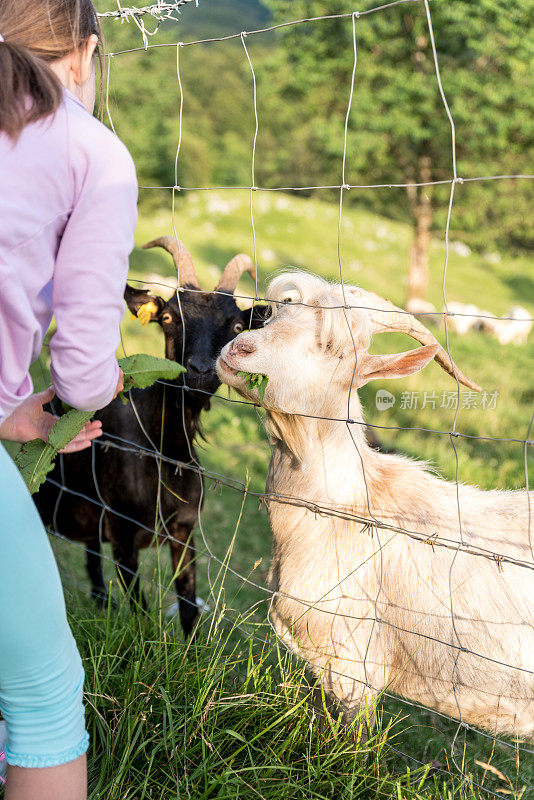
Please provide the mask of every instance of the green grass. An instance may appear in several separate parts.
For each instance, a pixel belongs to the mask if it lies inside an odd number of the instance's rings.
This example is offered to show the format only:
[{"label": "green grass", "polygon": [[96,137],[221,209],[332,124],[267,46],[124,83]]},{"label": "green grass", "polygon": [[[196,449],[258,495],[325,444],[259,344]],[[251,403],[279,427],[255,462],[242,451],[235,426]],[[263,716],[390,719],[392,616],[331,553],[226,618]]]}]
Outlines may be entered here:
[{"label": "green grass", "polygon": [[[83,597],[86,582],[81,547],[63,541],[54,542],[68,592],[71,615],[88,674],[89,722],[93,740],[90,763],[92,798],[301,798],[467,798],[479,796],[462,782],[450,760],[450,748],[457,724],[386,698],[382,708],[382,727],[367,745],[357,747],[332,724],[320,731],[302,697],[309,691],[303,666],[276,648],[266,621],[269,597],[264,589],[272,542],[265,512],[251,493],[246,496],[208,479],[201,533],[195,530],[199,595],[209,597],[208,571],[217,588],[225,586],[214,615],[206,617],[195,645],[185,645],[171,624],[163,621],[158,609],[173,599],[160,597],[156,584],[171,585],[170,554],[143,550],[143,576],[152,582],[154,607],[149,615],[131,616],[125,608],[101,617]],[[290,264],[333,278],[340,274],[337,259],[337,212],[334,206],[315,200],[263,192],[253,196],[261,295],[275,270]],[[450,336],[450,349],[460,368],[489,392],[499,392],[495,410],[460,409],[456,429],[467,434],[523,439],[528,429],[534,396],[530,374],[534,341],[522,348],[504,347],[479,332],[465,337]],[[227,261],[238,251],[253,253],[247,191],[183,193],[176,208],[176,229],[195,257],[202,287],[212,289]],[[403,303],[410,229],[353,207],[343,215],[342,264],[345,279]],[[226,390],[221,389],[204,421],[206,443],[201,445],[201,462],[207,469],[248,484],[250,492],[263,492],[270,451],[259,413],[248,406],[225,402]],[[474,303],[500,315],[517,302],[534,312],[534,286],[528,261],[502,256],[499,262],[474,253],[465,259],[451,251],[447,280],[447,299]],[[401,392],[455,391],[455,383],[434,364],[409,379],[368,385],[361,393],[368,420],[376,425],[450,430],[455,412],[443,408],[401,409]],[[506,789],[517,798],[534,779],[532,758],[475,733],[461,731],[455,753],[467,773],[492,790]],[[459,480],[486,488],[525,487],[524,449],[521,444],[457,438]],[[423,430],[377,430],[384,445],[428,461],[446,478],[454,480],[457,460],[449,437]],[[170,257],[161,250],[143,251],[138,245],[131,258],[131,279],[157,274],[171,288],[175,275]],[[162,355],[163,338],[156,324],[145,328],[125,316],[122,340],[126,354],[141,351]],[[172,231],[171,214],[165,209],[139,219],[137,244]],[[436,239],[432,244],[430,299],[441,309],[444,244]],[[402,336],[376,337],[375,349],[408,350],[414,343]],[[392,409],[377,411],[374,396],[379,387],[394,392],[397,400]],[[436,761],[445,772],[419,773],[417,762],[397,756],[392,746],[425,764]],[[508,778],[506,782],[475,764],[475,760],[494,765]],[[254,295],[252,280],[244,276],[238,293]],[[248,639],[234,625],[254,607],[243,628],[254,636]],[[169,297],[172,289],[153,286],[153,291]],[[106,562],[106,577],[114,580],[113,564]],[[221,561],[229,567],[217,578]],[[208,545],[218,561],[207,557]]]},{"label": "green grass", "polygon": [[[261,627],[249,641],[224,621],[224,593],[220,596],[221,613],[204,619],[195,642],[184,643],[158,609],[158,597],[151,612],[132,615],[125,603],[119,610],[97,614],[91,604],[68,592],[71,623],[84,657],[89,730],[92,743],[89,764],[90,799],[127,800],[186,798],[270,798],[274,800],[384,798],[448,800],[481,796],[465,782],[449,777],[444,730],[422,714],[410,720],[395,707],[381,713],[375,730],[366,742],[359,739],[359,724],[345,732],[319,701],[314,710],[309,702],[311,689],[303,666],[278,645],[271,635]],[[492,761],[507,770],[505,783],[488,772],[483,783],[489,788],[506,788],[517,798],[523,793],[512,753],[504,754],[498,745]],[[401,754],[412,750],[415,738],[425,741],[427,749],[423,765]],[[477,782],[483,781],[483,767],[465,770]],[[458,757],[462,761],[462,745]]]}]

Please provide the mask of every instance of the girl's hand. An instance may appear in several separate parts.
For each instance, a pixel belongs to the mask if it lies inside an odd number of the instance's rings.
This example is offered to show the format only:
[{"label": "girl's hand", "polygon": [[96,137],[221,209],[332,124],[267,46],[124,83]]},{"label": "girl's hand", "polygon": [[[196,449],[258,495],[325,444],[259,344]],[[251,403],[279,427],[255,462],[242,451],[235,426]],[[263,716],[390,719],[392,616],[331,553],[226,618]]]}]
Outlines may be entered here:
[{"label": "girl's hand", "polygon": [[117,397],[119,393],[123,391],[124,387],[124,374],[122,370],[123,369],[119,369],[119,374],[118,381],[116,387],[115,393],[113,399]]},{"label": "girl's hand", "polygon": [[[23,443],[35,439],[41,439],[47,443],[49,433],[58,417],[45,411],[43,406],[51,401],[56,394],[52,386],[44,391],[31,396],[17,407],[13,413],[0,425],[0,439]],[[89,421],[82,430],[61,452],[67,453],[80,451],[91,446],[92,440],[102,435],[101,421]]]}]

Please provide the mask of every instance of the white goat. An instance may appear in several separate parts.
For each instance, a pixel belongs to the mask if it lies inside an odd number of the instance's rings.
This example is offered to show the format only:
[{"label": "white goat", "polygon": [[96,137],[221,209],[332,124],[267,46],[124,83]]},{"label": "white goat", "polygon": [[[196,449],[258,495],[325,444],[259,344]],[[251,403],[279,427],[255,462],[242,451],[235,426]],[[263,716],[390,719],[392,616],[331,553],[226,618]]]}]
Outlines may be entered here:
[{"label": "white goat", "polygon": [[421,318],[426,325],[438,325],[441,320],[441,316],[433,304],[421,298],[414,297],[409,299],[406,304],[406,310],[418,318]]},{"label": "white goat", "polygon": [[505,318],[498,318],[494,317],[481,320],[482,324],[482,328],[490,333],[498,340],[501,345],[513,344],[520,347],[526,343],[533,324],[531,314],[524,308],[520,306],[513,306],[507,313]]},{"label": "white goat", "polygon": [[[312,275],[292,271],[275,278],[266,295],[272,299],[272,317],[262,329],[244,332],[223,348],[217,367],[221,380],[258,403],[258,394],[238,372],[261,373],[269,378],[263,402],[274,450],[268,476],[269,514],[274,540],[270,585],[274,593],[271,614],[277,633],[291,649],[305,658],[349,720],[365,705],[371,708],[378,692],[388,690],[474,725],[526,738],[534,734],[534,582],[532,569],[517,564],[497,562],[464,551],[468,548],[495,551],[512,560],[530,561],[527,494],[521,491],[489,491],[448,483],[408,458],[374,451],[366,444],[362,412],[356,389],[371,380],[405,376],[420,370],[432,360],[473,390],[480,388],[465,377],[422,323],[375,294],[347,286],[332,285]],[[368,350],[373,333],[405,331],[425,346],[396,355],[371,355]]]},{"label": "white goat", "polygon": [[[480,316],[488,312],[481,311],[478,307],[473,304],[464,304],[456,301],[452,301],[447,304],[447,308],[443,307],[443,312],[447,314],[447,326],[450,331],[455,331],[460,335],[464,335],[472,330],[480,328]],[[443,316],[443,326],[445,318]]]}]

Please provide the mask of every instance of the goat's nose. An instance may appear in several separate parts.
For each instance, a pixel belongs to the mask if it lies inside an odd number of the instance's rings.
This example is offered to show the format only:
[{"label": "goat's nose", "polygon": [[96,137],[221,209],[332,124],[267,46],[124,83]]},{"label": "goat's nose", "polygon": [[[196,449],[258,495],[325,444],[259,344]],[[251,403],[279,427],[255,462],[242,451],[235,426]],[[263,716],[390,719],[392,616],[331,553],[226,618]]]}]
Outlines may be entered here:
[{"label": "goat's nose", "polygon": [[248,355],[256,351],[256,346],[248,339],[238,337],[232,341],[229,348],[229,354],[237,356],[243,356]]},{"label": "goat's nose", "polygon": [[196,374],[200,376],[204,376],[211,372],[213,368],[213,363],[205,359],[192,357],[189,360],[187,364],[188,368],[191,372]]}]

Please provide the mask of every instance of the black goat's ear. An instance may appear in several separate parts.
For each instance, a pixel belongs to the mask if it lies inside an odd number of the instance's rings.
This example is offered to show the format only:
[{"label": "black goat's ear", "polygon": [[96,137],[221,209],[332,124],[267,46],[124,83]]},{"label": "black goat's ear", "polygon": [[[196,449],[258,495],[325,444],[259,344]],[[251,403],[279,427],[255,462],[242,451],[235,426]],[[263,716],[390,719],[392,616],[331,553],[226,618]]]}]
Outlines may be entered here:
[{"label": "black goat's ear", "polygon": [[245,327],[248,328],[255,329],[263,327],[270,314],[270,305],[254,305],[253,308],[242,311]]},{"label": "black goat's ear", "polygon": [[161,297],[151,295],[149,291],[145,289],[134,289],[127,283],[124,294],[124,298],[130,311],[134,317],[138,317],[144,325],[152,321],[160,321],[161,313],[166,302]]}]

